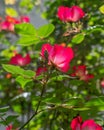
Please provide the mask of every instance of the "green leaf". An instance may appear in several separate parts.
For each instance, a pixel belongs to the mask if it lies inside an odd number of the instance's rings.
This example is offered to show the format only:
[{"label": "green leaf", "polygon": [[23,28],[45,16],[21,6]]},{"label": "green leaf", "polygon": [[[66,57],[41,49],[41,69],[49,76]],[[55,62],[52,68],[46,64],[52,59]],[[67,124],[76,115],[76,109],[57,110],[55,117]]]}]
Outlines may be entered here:
[{"label": "green leaf", "polygon": [[72,43],[76,43],[77,44],[81,43],[84,39],[85,38],[85,34],[81,33],[76,35],[72,38]]},{"label": "green leaf", "polygon": [[32,36],[34,35],[30,36],[26,35],[28,36],[22,36],[16,43],[21,45],[24,46],[29,46],[40,42],[40,39],[35,36],[36,35]]},{"label": "green leaf", "polygon": [[1,107],[0,109],[0,113],[3,113],[8,111],[9,110],[9,106],[5,106],[7,107]]},{"label": "green leaf", "polygon": [[24,70],[23,75],[26,77],[30,78],[35,76],[35,72],[30,70]]},{"label": "green leaf", "polygon": [[28,23],[23,23],[21,24],[17,24],[15,27],[15,31],[22,36],[21,37],[21,38],[15,43],[20,44],[24,46],[27,46],[38,43],[39,41],[40,43],[40,39],[37,35],[37,30],[36,29],[32,24]]},{"label": "green leaf", "polygon": [[12,74],[19,75],[20,75],[26,78],[31,78],[35,76],[35,72],[30,70],[25,70],[21,68],[18,66],[12,65],[8,65],[4,64],[2,65],[4,69],[8,72]]},{"label": "green leaf", "polygon": [[14,121],[15,121],[16,118],[17,120],[18,115],[11,115],[9,116],[5,119],[7,124],[9,124]]},{"label": "green leaf", "polygon": [[24,88],[27,83],[32,81],[32,79],[27,79],[21,76],[18,76],[16,79],[17,82],[20,83],[21,86],[24,90]]},{"label": "green leaf", "polygon": [[104,106],[104,96],[100,96],[102,97],[96,97],[89,100],[91,101],[88,101],[85,105],[89,107],[98,106]]},{"label": "green leaf", "polygon": [[69,76],[64,74],[65,75],[61,75],[55,76],[57,75],[52,76],[49,80],[48,83],[54,81],[62,81],[64,79],[69,78],[67,79],[71,78]]},{"label": "green leaf", "polygon": [[55,27],[53,24],[48,24],[41,26],[37,31],[39,37],[42,38],[46,38],[47,37],[54,31]]},{"label": "green leaf", "polygon": [[83,103],[83,99],[82,98],[74,97],[72,98],[70,98],[66,103],[71,106],[75,106],[73,107],[77,106],[81,106]]},{"label": "green leaf", "polygon": [[104,14],[104,5],[102,5],[99,9],[102,14]]},{"label": "green leaf", "polygon": [[18,15],[17,11],[13,8],[12,8],[9,7],[5,9],[6,14],[13,17],[17,17]]},{"label": "green leaf", "polygon": [[24,70],[18,66],[10,65],[4,64],[2,65],[4,69],[8,72],[12,74],[18,74],[22,75]]},{"label": "green leaf", "polygon": [[37,30],[36,29],[32,24],[28,23],[23,23],[19,24],[16,24],[15,26],[15,30],[18,34],[25,35],[33,35],[34,36],[35,35],[36,37]]}]

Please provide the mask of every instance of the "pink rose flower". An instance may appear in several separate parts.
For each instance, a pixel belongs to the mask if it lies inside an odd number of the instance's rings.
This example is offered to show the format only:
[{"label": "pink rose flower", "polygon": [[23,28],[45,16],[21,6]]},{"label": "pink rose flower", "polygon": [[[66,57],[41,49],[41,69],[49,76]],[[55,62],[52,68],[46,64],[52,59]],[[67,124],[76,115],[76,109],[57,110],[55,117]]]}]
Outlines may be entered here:
[{"label": "pink rose flower", "polygon": [[12,128],[12,125],[10,125],[6,127],[6,130],[12,130],[13,126]]},{"label": "pink rose flower", "polygon": [[98,124],[94,122],[95,121],[91,119],[84,121],[82,124],[82,117],[80,116],[78,116],[74,118],[71,122],[71,130],[103,130],[103,128]]},{"label": "pink rose flower", "polygon": [[11,58],[9,63],[15,65],[24,66],[30,63],[31,61],[30,55],[28,54],[24,57],[23,58],[21,54],[17,54]]},{"label": "pink rose flower", "polygon": [[2,23],[1,21],[1,25],[0,26],[1,26],[1,30],[12,31],[14,31],[14,26],[15,24],[19,24],[21,22],[15,18],[14,18],[10,16],[6,16],[6,18]]},{"label": "pink rose flower", "polygon": [[70,68],[69,64],[73,58],[74,57],[74,53],[72,49],[73,48],[68,47],[64,47],[60,45],[56,44],[53,46],[49,44],[45,44],[42,46],[41,55],[44,59],[45,57],[46,52],[48,56],[48,65],[51,65],[55,67],[59,70],[63,72],[67,72],[69,69]]},{"label": "pink rose flower", "polygon": [[20,18],[21,22],[25,23],[29,23],[30,22],[30,18],[27,16],[21,16]]},{"label": "pink rose flower", "polygon": [[71,122],[71,129],[74,130],[81,130],[82,117],[80,116],[78,116],[74,118]]},{"label": "pink rose flower", "polygon": [[52,45],[48,43],[44,44],[43,43],[42,47],[40,55],[41,55],[43,59],[46,58],[46,55],[49,55],[50,50],[51,52],[52,46]]},{"label": "pink rose flower", "polygon": [[100,80],[100,84],[103,89],[104,87],[104,78]]},{"label": "pink rose flower", "polygon": [[103,130],[103,128],[98,124],[93,121],[95,120],[90,119],[85,121],[84,121],[82,125],[81,130]]},{"label": "pink rose flower", "polygon": [[94,75],[92,74],[88,74],[88,70],[87,72],[86,67],[85,65],[80,65],[78,66],[74,66],[73,69],[74,73],[70,74],[72,75],[70,76],[77,77],[81,80],[85,81],[89,81],[90,79],[94,78]]},{"label": "pink rose flower", "polygon": [[64,22],[77,22],[78,21],[85,16],[85,13],[84,12],[80,7],[76,6],[72,6],[71,8],[64,6],[60,6],[58,9],[57,15],[60,20]]},{"label": "pink rose flower", "polygon": [[5,30],[8,31],[6,30],[10,31],[14,31],[14,24],[7,21],[5,21],[1,23],[1,30]]}]

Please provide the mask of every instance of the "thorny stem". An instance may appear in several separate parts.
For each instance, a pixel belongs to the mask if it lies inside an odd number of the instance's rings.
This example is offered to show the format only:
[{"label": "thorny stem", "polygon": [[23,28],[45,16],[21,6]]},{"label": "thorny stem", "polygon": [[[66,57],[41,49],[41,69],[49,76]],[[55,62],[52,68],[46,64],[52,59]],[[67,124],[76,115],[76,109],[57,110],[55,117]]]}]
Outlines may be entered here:
[{"label": "thorny stem", "polygon": [[41,90],[40,98],[35,111],[34,113],[30,118],[25,124],[22,124],[24,125],[19,128],[19,130],[22,130],[34,117],[38,114],[38,110],[41,103],[44,92],[45,88],[47,82],[46,81],[43,85],[42,92]]}]

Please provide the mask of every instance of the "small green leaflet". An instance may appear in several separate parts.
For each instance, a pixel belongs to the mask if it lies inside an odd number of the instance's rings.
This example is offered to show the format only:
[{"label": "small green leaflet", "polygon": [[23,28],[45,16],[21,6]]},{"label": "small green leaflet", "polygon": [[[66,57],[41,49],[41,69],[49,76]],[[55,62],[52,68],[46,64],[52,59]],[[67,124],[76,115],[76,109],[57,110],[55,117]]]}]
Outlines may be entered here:
[{"label": "small green leaflet", "polygon": [[25,70],[18,66],[12,65],[2,64],[4,65],[2,65],[4,69],[8,72],[12,74],[19,75],[20,75],[26,78],[31,78],[35,76],[35,72],[30,70]]}]

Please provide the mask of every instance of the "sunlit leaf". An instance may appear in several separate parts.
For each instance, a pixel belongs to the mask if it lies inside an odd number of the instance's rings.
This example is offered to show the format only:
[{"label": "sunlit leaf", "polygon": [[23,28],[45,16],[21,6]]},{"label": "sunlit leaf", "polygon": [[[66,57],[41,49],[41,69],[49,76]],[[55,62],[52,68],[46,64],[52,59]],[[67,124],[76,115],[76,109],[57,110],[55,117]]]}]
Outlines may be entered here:
[{"label": "sunlit leaf", "polygon": [[42,38],[46,38],[47,37],[54,31],[55,27],[53,24],[48,24],[44,25],[40,27],[39,28],[37,31],[39,37]]},{"label": "sunlit leaf", "polygon": [[37,31],[35,27],[33,25],[29,23],[21,23],[23,24],[19,24],[15,25],[15,29],[16,33],[17,33],[21,35],[20,39],[15,43],[20,44],[24,46],[27,46],[38,43],[40,40],[38,36],[37,35]]},{"label": "sunlit leaf", "polygon": [[32,81],[32,79],[27,79],[21,76],[18,76],[16,79],[16,81],[20,84],[23,89],[24,89],[24,88],[27,83]]},{"label": "sunlit leaf", "polygon": [[99,9],[101,13],[103,13],[104,15],[104,5],[102,5]]},{"label": "sunlit leaf", "polygon": [[20,24],[16,24],[15,26],[15,30],[18,34],[25,35],[36,35],[37,31],[36,29],[32,24],[28,23],[22,23]]},{"label": "sunlit leaf", "polygon": [[19,75],[20,75],[26,78],[31,78],[35,76],[35,72],[30,70],[25,70],[18,66],[12,65],[2,64],[4,65],[2,65],[4,69],[8,72],[12,74]]},{"label": "sunlit leaf", "polygon": [[39,43],[40,41],[41,40],[34,35],[30,36],[32,35],[28,36],[29,35],[25,36],[22,36],[18,41],[17,39],[16,43],[21,45],[24,46],[28,46]]},{"label": "sunlit leaf", "polygon": [[9,7],[5,9],[6,14],[13,17],[17,17],[18,15],[17,11],[13,8],[12,8]]},{"label": "sunlit leaf", "polygon": [[75,35],[72,39],[72,43],[78,44],[82,42],[84,40],[85,36],[83,33],[82,33]]}]

